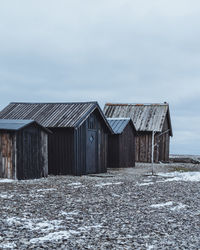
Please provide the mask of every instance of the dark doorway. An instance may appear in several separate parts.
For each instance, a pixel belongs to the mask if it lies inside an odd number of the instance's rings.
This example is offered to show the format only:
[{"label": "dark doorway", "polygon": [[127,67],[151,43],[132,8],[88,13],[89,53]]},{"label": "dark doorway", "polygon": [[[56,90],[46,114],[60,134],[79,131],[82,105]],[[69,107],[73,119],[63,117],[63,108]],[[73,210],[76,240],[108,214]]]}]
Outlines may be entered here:
[{"label": "dark doorway", "polygon": [[87,133],[87,142],[86,159],[86,173],[89,174],[96,173],[96,171],[97,165],[96,167],[97,161],[97,135],[96,130],[88,130]]}]

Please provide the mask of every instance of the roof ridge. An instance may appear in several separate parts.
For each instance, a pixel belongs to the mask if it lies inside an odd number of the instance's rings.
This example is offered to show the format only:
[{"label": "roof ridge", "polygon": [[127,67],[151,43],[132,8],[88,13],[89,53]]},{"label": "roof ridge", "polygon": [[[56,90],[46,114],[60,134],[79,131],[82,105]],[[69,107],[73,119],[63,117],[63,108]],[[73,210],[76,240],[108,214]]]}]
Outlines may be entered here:
[{"label": "roof ridge", "polygon": [[106,103],[105,106],[169,106],[169,103],[165,102],[163,103]]},{"label": "roof ridge", "polygon": [[88,102],[10,102],[10,104],[96,104],[99,102],[95,101],[92,101]]}]

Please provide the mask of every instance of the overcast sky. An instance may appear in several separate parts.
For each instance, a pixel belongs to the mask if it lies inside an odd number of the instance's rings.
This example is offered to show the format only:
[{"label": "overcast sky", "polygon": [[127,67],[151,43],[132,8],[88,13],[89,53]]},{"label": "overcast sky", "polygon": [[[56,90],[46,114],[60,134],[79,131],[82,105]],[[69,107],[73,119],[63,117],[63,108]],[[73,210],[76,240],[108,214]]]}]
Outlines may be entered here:
[{"label": "overcast sky", "polygon": [[200,92],[200,0],[90,0],[0,0],[0,110],[12,101],[46,102],[92,101],[97,100],[103,108],[104,102],[150,103],[169,102],[174,136],[171,141],[171,153],[200,154],[200,106],[199,102]]}]

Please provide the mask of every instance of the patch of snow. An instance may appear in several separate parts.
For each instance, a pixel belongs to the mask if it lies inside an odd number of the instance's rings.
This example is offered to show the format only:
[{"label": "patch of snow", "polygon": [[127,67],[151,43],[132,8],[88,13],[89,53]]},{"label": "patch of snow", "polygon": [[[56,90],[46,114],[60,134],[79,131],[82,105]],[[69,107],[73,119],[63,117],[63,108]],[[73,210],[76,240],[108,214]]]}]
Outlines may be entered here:
[{"label": "patch of snow", "polygon": [[74,189],[82,187],[85,187],[85,185],[83,185],[83,184],[79,182],[74,182],[76,183],[71,183],[67,185],[74,188]]},{"label": "patch of snow", "polygon": [[67,185],[69,186],[81,186],[83,184],[79,182],[74,182],[76,183],[71,183]]},{"label": "patch of snow", "polygon": [[154,184],[153,182],[145,182],[143,183],[139,183],[136,185],[141,186],[146,186]]},{"label": "patch of snow", "polygon": [[37,198],[43,198],[45,196],[43,194],[39,194],[35,193],[36,194],[32,194],[32,197]]},{"label": "patch of snow", "polygon": [[171,202],[170,200],[169,202],[157,204],[154,204],[149,207],[158,208],[159,208],[167,206],[172,206],[173,204],[172,200]]},{"label": "patch of snow", "polygon": [[9,226],[16,225],[14,226],[18,226],[35,231],[46,232],[60,228],[60,224],[64,221],[60,220],[57,220],[38,222],[38,220],[34,220],[23,218],[16,217],[13,217],[9,218],[5,221],[7,222]]},{"label": "patch of snow", "polygon": [[180,204],[169,209],[173,211],[184,209],[186,206],[187,208],[187,206],[181,203],[178,203]]},{"label": "patch of snow", "polygon": [[124,183],[122,182],[114,182],[110,183],[112,182],[108,182],[106,183],[102,183],[94,185],[97,187],[101,187],[111,185],[120,185]]},{"label": "patch of snow", "polygon": [[174,207],[170,207],[170,210],[174,211],[178,210],[183,209],[186,207],[187,207],[187,206],[181,203],[177,204],[179,205],[173,206],[173,202],[171,201],[170,201],[165,203],[155,204],[151,205],[151,207],[156,208],[161,208],[167,206],[172,206]]},{"label": "patch of snow", "polygon": [[9,195],[6,193],[1,193],[0,196],[0,198],[5,199],[10,199],[14,196],[13,195]]},{"label": "patch of snow", "polygon": [[68,213],[63,211],[59,213],[61,214],[60,215],[66,216],[65,217],[65,219],[68,220],[74,220],[73,215],[77,215],[79,213],[75,212],[70,212]]},{"label": "patch of snow", "polygon": [[48,178],[46,177],[42,177],[44,178],[32,179],[19,180],[20,183],[23,183],[28,184],[26,183],[30,184],[34,184],[38,182],[39,183],[46,181],[48,181]]},{"label": "patch of snow", "polygon": [[12,242],[8,242],[6,243],[0,243],[0,249],[12,249],[16,247],[16,244],[14,242],[10,243]]},{"label": "patch of snow", "polygon": [[76,188],[74,189],[82,187],[81,188],[85,187],[85,185],[83,185],[77,186],[79,185],[73,187]]},{"label": "patch of snow", "polygon": [[30,243],[34,243],[32,244],[38,243],[42,243],[48,241],[58,241],[64,239],[68,239],[71,235],[78,234],[79,234],[79,232],[72,230],[68,230],[70,231],[61,231],[50,233],[42,237],[34,238],[30,240]]},{"label": "patch of snow", "polygon": [[80,213],[76,211],[70,212],[61,211],[61,213],[59,214],[64,215],[68,215],[66,216],[71,215],[78,215]]},{"label": "patch of snow", "polygon": [[59,220],[51,220],[53,221],[44,222],[40,222],[34,225],[34,228],[31,228],[35,231],[47,232],[51,230],[54,230],[60,228],[60,224],[63,222]]},{"label": "patch of snow", "polygon": [[149,247],[148,245],[146,249],[149,250],[155,249],[153,245],[149,245]]},{"label": "patch of snow", "polygon": [[16,217],[13,217],[9,218],[6,220],[9,226],[10,226],[14,225],[12,224],[19,225],[21,224],[20,220],[21,219]]},{"label": "patch of snow", "polygon": [[200,180],[200,172],[172,172],[170,173],[163,173],[159,174],[159,176],[166,177],[170,178],[164,181],[188,181],[199,182]]},{"label": "patch of snow", "polygon": [[35,192],[42,192],[51,191],[58,190],[54,188],[50,188],[48,189],[38,189],[34,191],[33,192],[37,191]]},{"label": "patch of snow", "polygon": [[0,183],[7,183],[16,182],[16,180],[10,179],[6,179],[0,178]]},{"label": "patch of snow", "polygon": [[120,195],[113,193],[112,196],[115,197],[122,197]]}]

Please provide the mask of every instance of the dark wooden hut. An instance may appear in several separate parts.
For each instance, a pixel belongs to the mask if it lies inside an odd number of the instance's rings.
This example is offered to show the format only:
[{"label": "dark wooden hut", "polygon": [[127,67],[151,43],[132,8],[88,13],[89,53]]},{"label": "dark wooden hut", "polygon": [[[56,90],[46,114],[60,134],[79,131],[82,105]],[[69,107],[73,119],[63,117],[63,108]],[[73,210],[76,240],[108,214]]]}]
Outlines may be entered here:
[{"label": "dark wooden hut", "polygon": [[47,177],[48,173],[48,133],[51,132],[44,128],[36,122],[32,120],[4,120],[0,119],[0,178],[19,179],[17,180],[26,179],[33,179],[43,177]]},{"label": "dark wooden hut", "polygon": [[34,119],[45,127],[51,130],[53,134],[49,135],[48,146],[48,151],[49,173],[55,175],[62,174],[79,175],[107,172],[107,154],[108,134],[112,132],[112,131],[104,115],[97,102],[88,102],[86,103],[12,103],[0,112],[0,118],[7,119],[7,118],[18,119]]},{"label": "dark wooden hut", "polygon": [[171,122],[169,107],[168,103],[158,104],[113,104],[109,103],[105,105],[104,110],[105,115],[110,118],[117,117],[126,117],[131,118],[135,127],[137,131],[136,142],[136,162],[152,162],[152,135],[154,140],[154,162],[168,162],[169,160],[170,136],[173,136]]},{"label": "dark wooden hut", "polygon": [[135,165],[135,142],[136,130],[131,119],[129,118],[109,118],[107,119],[114,133],[113,135],[109,135],[108,144],[108,167],[113,168],[123,168],[134,167]]}]

